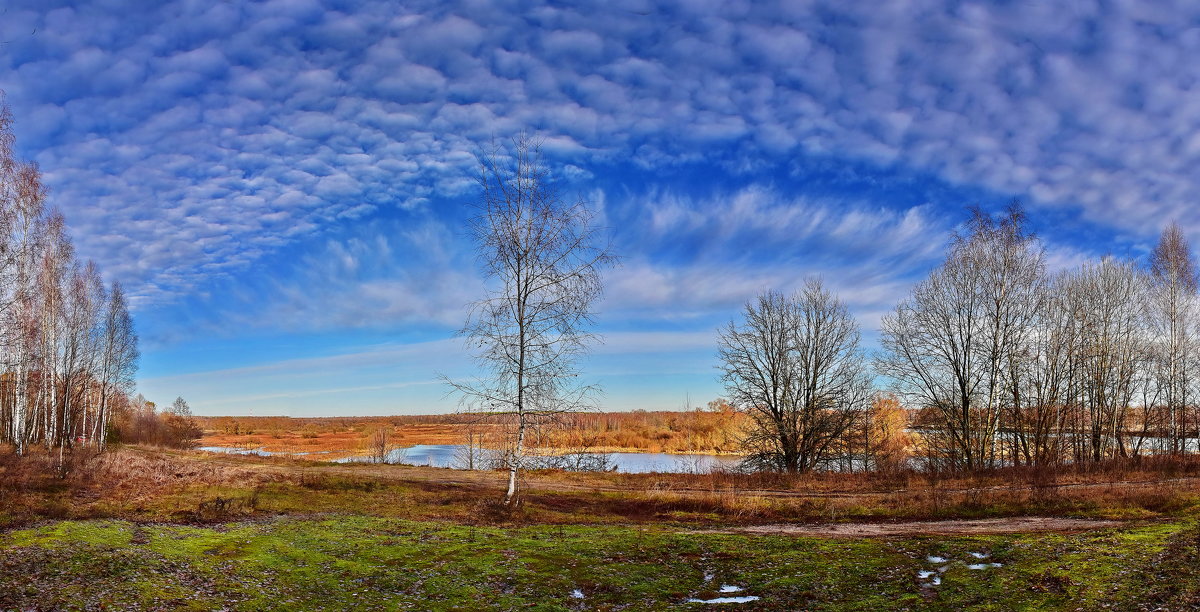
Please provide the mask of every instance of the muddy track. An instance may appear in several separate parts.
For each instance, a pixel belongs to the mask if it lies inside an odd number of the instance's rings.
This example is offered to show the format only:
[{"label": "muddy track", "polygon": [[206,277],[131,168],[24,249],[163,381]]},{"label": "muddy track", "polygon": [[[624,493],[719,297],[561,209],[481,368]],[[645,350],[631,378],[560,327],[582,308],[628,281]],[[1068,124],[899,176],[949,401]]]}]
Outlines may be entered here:
[{"label": "muddy track", "polygon": [[973,535],[1042,532],[1075,532],[1124,526],[1127,522],[1108,520],[1097,520],[1045,517],[1007,517],[1009,518],[875,523],[780,524],[743,526],[716,530],[693,530],[689,533],[775,535],[840,538],[882,537],[926,535]]}]

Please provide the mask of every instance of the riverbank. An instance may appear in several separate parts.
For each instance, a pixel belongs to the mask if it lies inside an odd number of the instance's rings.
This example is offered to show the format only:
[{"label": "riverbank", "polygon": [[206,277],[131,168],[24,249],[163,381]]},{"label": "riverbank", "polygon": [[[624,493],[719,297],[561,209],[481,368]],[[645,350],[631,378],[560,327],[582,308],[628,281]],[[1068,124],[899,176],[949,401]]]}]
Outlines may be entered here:
[{"label": "riverbank", "polygon": [[915,473],[871,474],[818,473],[790,476],[774,474],[566,472],[551,470],[527,472],[523,483],[525,503],[516,514],[497,514],[493,503],[503,494],[504,473],[395,465],[324,462],[292,457],[261,457],[126,447],[71,464],[67,478],[59,478],[53,457],[36,455],[20,460],[0,454],[0,526],[23,524],[47,518],[113,518],[155,522],[227,520],[318,512],[349,513],[416,520],[441,520],[480,524],[564,524],[663,523],[706,526],[843,521],[900,521],[1034,516],[1148,520],[1172,516],[1200,500],[1200,463],[1152,461],[1104,464],[1093,470],[1053,472],[1009,469],[952,477]]},{"label": "riverbank", "polygon": [[[337,445],[327,448],[317,444],[302,445],[250,438],[240,438],[241,445],[226,437],[204,436],[197,443],[196,450],[236,454],[254,454],[262,456],[273,456],[318,457],[330,460],[367,459],[371,450],[360,442],[353,446]],[[575,454],[602,455],[606,454],[651,455],[684,459],[696,457],[709,457],[731,464],[741,460],[745,455],[734,452],[692,452],[677,450],[652,452],[643,448],[608,446],[598,446],[585,448],[547,447],[536,449],[537,453],[549,456]],[[451,443],[437,443],[427,441],[445,438],[441,436],[420,437],[409,436],[404,444],[389,444],[389,453],[402,458],[408,458],[404,451],[415,448],[419,451],[424,447],[466,448],[465,444]],[[431,464],[435,467],[452,467],[445,464]],[[478,448],[476,452],[487,452],[488,448]]]}]

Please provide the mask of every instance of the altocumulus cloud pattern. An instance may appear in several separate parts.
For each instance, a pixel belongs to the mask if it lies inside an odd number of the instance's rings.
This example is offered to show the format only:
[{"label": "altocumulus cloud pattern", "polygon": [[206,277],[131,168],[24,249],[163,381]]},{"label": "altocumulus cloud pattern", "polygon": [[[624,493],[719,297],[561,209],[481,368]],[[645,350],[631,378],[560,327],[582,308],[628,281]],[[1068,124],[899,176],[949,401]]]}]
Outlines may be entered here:
[{"label": "altocumulus cloud pattern", "polygon": [[483,143],[530,129],[541,136],[565,186],[581,190],[613,228],[626,265],[612,274],[605,309],[634,321],[695,315],[708,324],[766,285],[787,288],[812,272],[824,272],[870,325],[937,256],[966,204],[1020,199],[1071,232],[1042,227],[1054,261],[1063,265],[1113,245],[1138,253],[1171,217],[1193,232],[1200,229],[1193,202],[1200,189],[1200,6],[1190,2],[1041,3],[843,2],[598,2],[567,5],[509,2],[96,2],[83,4],[16,0],[0,16],[0,82],[17,117],[20,148],[44,167],[55,203],[67,212],[83,255],[96,259],[130,287],[150,334],[216,303],[230,304],[222,319],[277,326],[341,328],[382,321],[453,326],[471,295],[472,261],[456,228],[473,193],[474,154]]}]

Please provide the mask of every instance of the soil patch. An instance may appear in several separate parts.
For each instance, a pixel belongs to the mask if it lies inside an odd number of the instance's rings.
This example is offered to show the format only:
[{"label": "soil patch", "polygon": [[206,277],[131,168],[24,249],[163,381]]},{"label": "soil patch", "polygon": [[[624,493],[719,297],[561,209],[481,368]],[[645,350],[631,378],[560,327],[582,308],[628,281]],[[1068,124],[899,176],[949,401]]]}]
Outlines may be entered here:
[{"label": "soil patch", "polygon": [[843,538],[904,536],[919,535],[960,535],[1039,532],[1074,532],[1116,527],[1124,525],[1123,521],[1048,517],[1008,517],[1008,518],[931,521],[917,521],[886,523],[773,524],[769,525],[756,525],[719,530],[703,531],[703,533],[735,533],[761,535],[786,535]]}]

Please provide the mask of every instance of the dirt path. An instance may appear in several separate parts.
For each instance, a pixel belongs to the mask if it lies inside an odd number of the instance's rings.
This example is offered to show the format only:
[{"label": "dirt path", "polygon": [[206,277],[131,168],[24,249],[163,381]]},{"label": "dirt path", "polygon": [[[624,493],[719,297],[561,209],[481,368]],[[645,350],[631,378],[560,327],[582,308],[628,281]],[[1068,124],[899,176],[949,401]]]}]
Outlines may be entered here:
[{"label": "dirt path", "polygon": [[1073,532],[1122,526],[1123,521],[1040,517],[1008,517],[1010,518],[880,523],[781,524],[748,526],[716,530],[695,531],[695,533],[745,534],[760,535],[785,535],[838,538],[877,537],[923,535],[970,535],[1053,531],[1058,532]]}]

